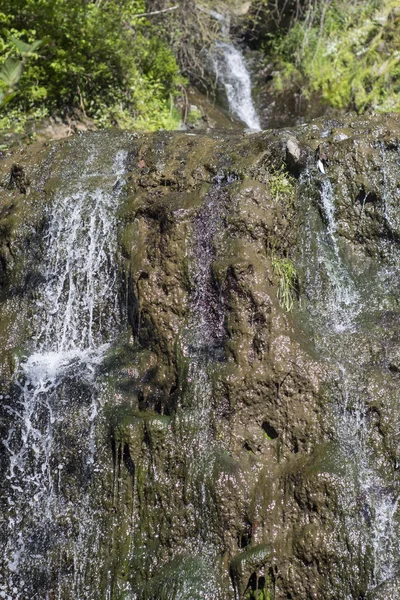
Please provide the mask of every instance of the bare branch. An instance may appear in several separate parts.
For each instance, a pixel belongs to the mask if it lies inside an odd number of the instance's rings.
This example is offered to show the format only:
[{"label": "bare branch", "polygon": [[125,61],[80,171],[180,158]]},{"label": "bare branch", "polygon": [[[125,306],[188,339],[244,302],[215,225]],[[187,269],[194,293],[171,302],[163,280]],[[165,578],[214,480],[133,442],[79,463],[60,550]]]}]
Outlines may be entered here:
[{"label": "bare branch", "polygon": [[179,8],[179,5],[175,5],[175,6],[160,10],[156,11],[138,14],[133,15],[132,18],[137,18],[147,16],[157,15],[163,13],[169,12],[175,10]]}]

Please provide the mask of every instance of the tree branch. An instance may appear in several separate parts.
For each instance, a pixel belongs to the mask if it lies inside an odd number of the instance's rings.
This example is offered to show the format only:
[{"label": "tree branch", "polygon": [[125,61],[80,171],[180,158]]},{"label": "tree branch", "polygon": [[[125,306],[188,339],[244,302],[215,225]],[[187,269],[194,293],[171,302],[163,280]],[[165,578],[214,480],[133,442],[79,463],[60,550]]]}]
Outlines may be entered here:
[{"label": "tree branch", "polygon": [[175,6],[168,8],[156,11],[138,14],[133,15],[132,18],[137,18],[147,16],[157,15],[163,13],[169,12],[175,10],[179,8],[179,5],[175,5]]}]

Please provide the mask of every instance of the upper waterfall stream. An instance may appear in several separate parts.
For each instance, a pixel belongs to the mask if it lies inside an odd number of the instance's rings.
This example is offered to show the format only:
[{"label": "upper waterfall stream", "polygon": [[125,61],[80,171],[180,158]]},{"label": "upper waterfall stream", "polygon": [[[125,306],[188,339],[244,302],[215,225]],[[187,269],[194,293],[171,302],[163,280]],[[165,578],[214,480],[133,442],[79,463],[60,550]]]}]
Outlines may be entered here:
[{"label": "upper waterfall stream", "polygon": [[260,121],[253,103],[252,94],[252,88],[250,74],[241,51],[231,43],[221,42],[218,45],[214,60],[216,73],[219,80],[223,84],[231,113],[241,120],[250,129],[256,131],[261,131],[261,126]]},{"label": "upper waterfall stream", "polygon": [[216,12],[211,10],[209,14],[221,24],[222,32],[226,40],[218,42],[211,56],[211,60],[217,81],[223,85],[230,112],[245,124],[250,129],[254,131],[261,131],[260,119],[255,108],[252,96],[252,87],[250,73],[243,55],[240,49],[233,44],[229,37],[229,22],[225,16]]}]

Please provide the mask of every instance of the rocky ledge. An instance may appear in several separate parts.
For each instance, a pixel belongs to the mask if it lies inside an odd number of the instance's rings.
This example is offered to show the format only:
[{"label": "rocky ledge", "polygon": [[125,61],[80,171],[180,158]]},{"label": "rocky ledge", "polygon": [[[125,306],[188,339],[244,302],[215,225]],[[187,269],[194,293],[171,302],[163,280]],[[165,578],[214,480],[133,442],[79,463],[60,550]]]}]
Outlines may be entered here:
[{"label": "rocky ledge", "polygon": [[[49,210],[57,185],[61,158],[79,162],[79,145],[105,137],[109,146],[123,145],[128,152],[124,190],[118,210],[118,270],[122,330],[103,367],[109,390],[99,442],[106,475],[98,492],[103,513],[104,540],[99,559],[112,578],[112,598],[165,599],[324,600],[398,597],[395,560],[390,572],[379,566],[379,551],[389,563],[396,551],[396,535],[388,547],[380,515],[380,497],[392,508],[390,525],[395,533],[399,525],[395,502],[400,490],[398,433],[400,426],[397,392],[400,372],[399,325],[400,216],[398,211],[400,122],[396,115],[326,122],[318,121],[296,129],[272,130],[251,135],[236,132],[131,134],[102,131],[19,150],[1,160],[0,251],[1,311],[0,315],[1,387],[6,394],[11,384],[17,356],[25,351],[29,333]],[[0,427],[4,438],[10,417],[0,412]],[[363,419],[363,428],[351,424],[357,415]],[[365,437],[356,447],[351,446],[351,437]]]}]

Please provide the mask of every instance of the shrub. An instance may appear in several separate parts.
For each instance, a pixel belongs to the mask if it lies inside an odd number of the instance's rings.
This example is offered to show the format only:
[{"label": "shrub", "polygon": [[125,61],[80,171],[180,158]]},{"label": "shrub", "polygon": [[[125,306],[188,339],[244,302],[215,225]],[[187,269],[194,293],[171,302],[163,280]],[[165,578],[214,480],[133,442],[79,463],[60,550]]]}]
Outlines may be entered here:
[{"label": "shrub", "polygon": [[177,116],[171,108],[171,100],[183,81],[172,51],[160,40],[157,29],[144,18],[134,18],[138,14],[145,11],[145,0],[67,0],[3,0],[0,16],[1,33],[0,46],[0,57],[5,61],[12,51],[10,43],[11,36],[30,45],[38,39],[43,40],[43,44],[34,58],[25,64],[18,86],[18,93],[2,112],[5,117],[10,110],[17,114],[40,116],[56,112],[67,115],[78,111],[81,115],[93,118],[101,125],[132,126],[151,129],[162,127],[169,128],[177,125]]},{"label": "shrub", "polygon": [[318,91],[329,104],[338,108],[352,108],[360,112],[370,108],[379,111],[400,110],[400,17],[397,0],[386,0],[379,2],[372,0],[365,2],[358,0],[350,4],[341,0],[321,1],[310,3],[303,19],[295,23],[288,31],[272,38],[267,49],[274,54],[280,73],[276,80],[276,88],[280,90],[294,84],[303,88],[303,93],[308,94],[312,91]]}]

